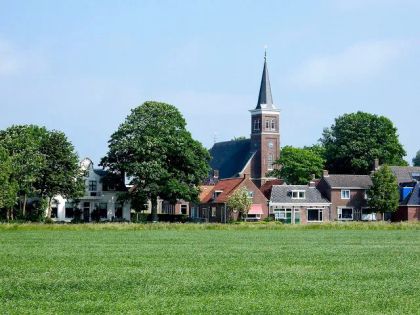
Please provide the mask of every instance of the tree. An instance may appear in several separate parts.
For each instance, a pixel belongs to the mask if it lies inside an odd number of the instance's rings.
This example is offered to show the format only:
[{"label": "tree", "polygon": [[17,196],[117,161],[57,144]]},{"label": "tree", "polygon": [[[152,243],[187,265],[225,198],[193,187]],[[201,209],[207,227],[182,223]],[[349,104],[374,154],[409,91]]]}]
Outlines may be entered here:
[{"label": "tree", "polygon": [[399,204],[399,193],[397,180],[390,169],[387,165],[383,165],[380,169],[373,174],[372,179],[373,184],[367,192],[368,200],[368,204],[370,208],[382,213],[389,212],[394,212],[398,208]]},{"label": "tree", "polygon": [[0,146],[0,209],[6,209],[6,219],[8,220],[13,219],[13,208],[17,201],[18,184],[14,180],[12,176],[13,171],[12,162],[7,150]]},{"label": "tree", "polygon": [[78,161],[78,156],[74,149],[73,145],[69,142],[64,133],[57,131],[50,131],[45,133],[40,141],[40,153],[45,157],[45,161],[39,171],[35,185],[39,193],[41,198],[46,198],[48,202],[47,217],[51,219],[51,203],[53,196],[60,195],[65,198],[70,199],[81,197],[83,195],[85,187],[84,186],[83,173],[80,168]]},{"label": "tree", "polygon": [[197,201],[199,192],[199,184],[208,176],[210,155],[206,149],[197,141],[193,139],[191,135],[186,129],[186,122],[176,107],[168,104],[156,102],[146,102],[140,106],[134,109],[109,140],[109,149],[107,154],[101,161],[101,165],[122,176],[127,176],[131,179],[131,183],[144,192],[152,204],[152,215],[153,221],[157,221],[157,198],[160,197],[174,203],[177,199],[183,199],[189,201]]},{"label": "tree", "polygon": [[416,156],[413,158],[412,163],[413,161],[413,166],[420,166],[420,150],[418,152],[417,150]]},{"label": "tree", "polygon": [[242,216],[246,216],[251,206],[252,202],[252,198],[249,197],[247,189],[244,187],[241,188],[233,192],[228,198],[227,202],[227,206],[230,210],[234,212],[238,212],[238,215],[237,220],[240,221],[242,217]]},{"label": "tree", "polygon": [[12,174],[11,176],[18,185],[18,193],[20,204],[20,211],[22,216],[26,216],[26,208],[28,197],[35,195],[36,193],[35,183],[40,170],[42,168],[46,158],[40,153],[40,139],[48,132],[45,128],[33,125],[17,125],[9,127],[5,130],[0,131],[0,143],[8,152],[9,157],[10,155],[12,166]]},{"label": "tree", "polygon": [[397,130],[389,119],[385,117],[362,112],[345,114],[337,118],[331,128],[324,129],[323,136],[321,141],[325,148],[326,152],[326,165],[331,173],[364,174],[369,174],[371,170],[374,159],[378,157],[380,164],[397,165],[408,165],[403,159],[406,153],[403,147],[398,140]]},{"label": "tree", "polygon": [[269,173],[269,176],[274,176],[283,179],[289,184],[307,184],[313,175],[320,178],[324,167],[325,161],[321,155],[321,150],[319,146],[316,146],[314,150],[312,147],[303,148],[295,148],[291,146],[286,146],[282,149],[280,158],[274,163],[280,166],[279,169],[275,169]]}]

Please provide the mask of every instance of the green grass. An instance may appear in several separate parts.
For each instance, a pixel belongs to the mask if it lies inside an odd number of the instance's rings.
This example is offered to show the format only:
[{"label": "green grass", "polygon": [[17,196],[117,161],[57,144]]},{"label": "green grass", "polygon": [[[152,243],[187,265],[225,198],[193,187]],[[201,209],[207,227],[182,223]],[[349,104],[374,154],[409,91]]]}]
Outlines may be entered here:
[{"label": "green grass", "polygon": [[322,226],[290,227],[273,224],[227,225],[163,224],[31,225],[0,225],[0,314],[57,313],[75,314],[82,313],[156,313],[161,314],[190,313],[301,314],[418,314],[420,307],[420,245],[419,224],[331,224]]}]

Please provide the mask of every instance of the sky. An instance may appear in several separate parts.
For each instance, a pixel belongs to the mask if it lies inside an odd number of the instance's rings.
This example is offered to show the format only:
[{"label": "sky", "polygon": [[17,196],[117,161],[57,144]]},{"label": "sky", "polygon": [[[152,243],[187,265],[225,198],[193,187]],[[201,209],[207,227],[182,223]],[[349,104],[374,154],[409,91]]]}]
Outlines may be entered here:
[{"label": "sky", "polygon": [[280,110],[281,145],[303,146],[317,143],[324,128],[333,125],[335,117],[359,110],[388,117],[395,123],[409,162],[420,148],[419,133],[420,111],[420,1],[413,0],[225,1],[183,1],[179,0],[141,1],[42,1],[0,0],[0,130],[15,124],[36,124],[65,132],[81,158],[90,157],[96,164],[107,153],[107,140],[129,114],[131,109],[149,100],[161,101],[175,105],[185,117],[189,131],[209,149],[215,141],[223,141],[250,134],[250,110],[256,107],[263,64],[264,48],[267,45],[267,57],[274,103]]}]

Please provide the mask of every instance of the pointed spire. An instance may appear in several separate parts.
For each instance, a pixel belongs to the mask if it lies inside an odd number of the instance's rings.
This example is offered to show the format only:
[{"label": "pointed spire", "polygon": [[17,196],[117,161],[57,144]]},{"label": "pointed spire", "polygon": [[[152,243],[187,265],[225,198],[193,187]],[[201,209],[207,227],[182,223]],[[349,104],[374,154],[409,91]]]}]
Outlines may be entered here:
[{"label": "pointed spire", "polygon": [[258,101],[256,109],[273,109],[275,108],[273,104],[271,89],[268,71],[266,54],[266,50],[265,48],[264,59],[264,64],[261,82],[259,94]]}]

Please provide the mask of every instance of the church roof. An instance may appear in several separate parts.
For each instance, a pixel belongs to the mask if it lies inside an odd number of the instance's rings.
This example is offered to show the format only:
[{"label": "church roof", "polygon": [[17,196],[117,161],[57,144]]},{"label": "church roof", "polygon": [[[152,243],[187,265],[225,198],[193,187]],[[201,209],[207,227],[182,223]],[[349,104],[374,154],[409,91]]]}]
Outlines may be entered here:
[{"label": "church roof", "polygon": [[236,177],[244,168],[255,152],[251,152],[250,143],[250,139],[246,139],[244,140],[235,140],[223,142],[215,143],[210,150],[211,160],[210,165],[213,170],[219,170],[219,179],[227,178]]},{"label": "church roof", "polygon": [[257,109],[275,109],[273,102],[269,77],[266,56],[264,58],[264,64],[261,82],[259,94],[258,101],[256,108]]}]

